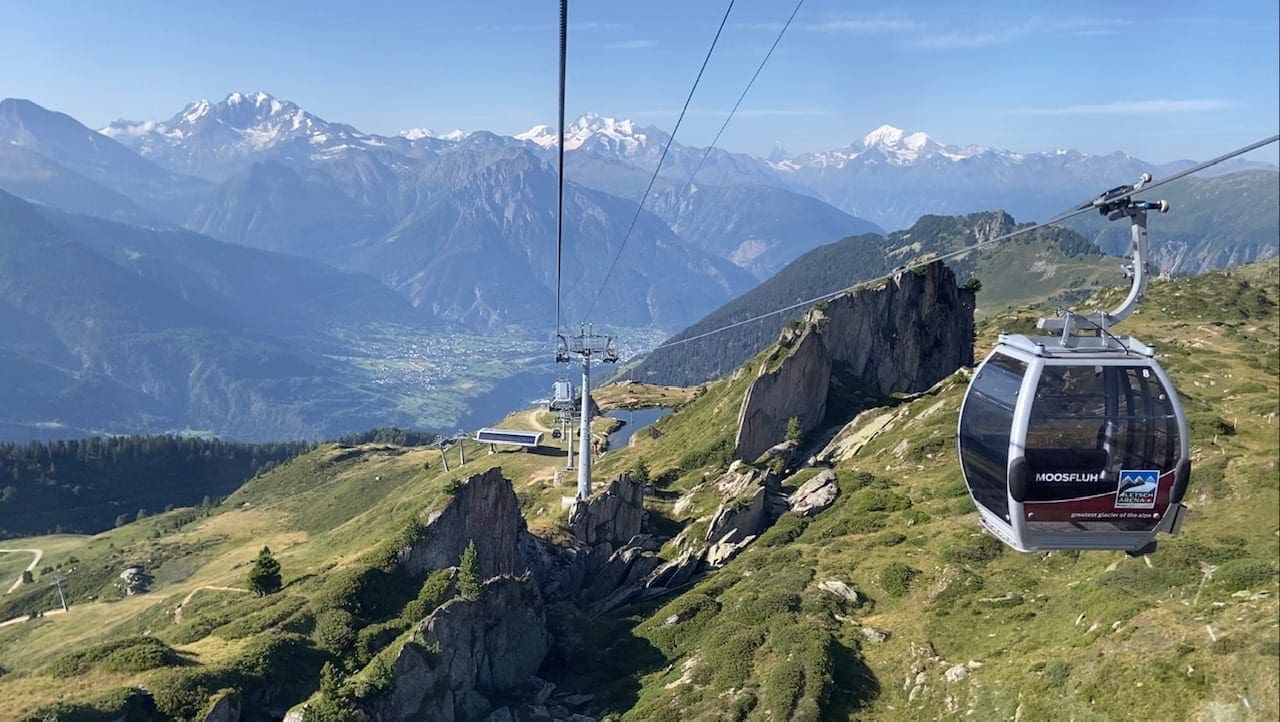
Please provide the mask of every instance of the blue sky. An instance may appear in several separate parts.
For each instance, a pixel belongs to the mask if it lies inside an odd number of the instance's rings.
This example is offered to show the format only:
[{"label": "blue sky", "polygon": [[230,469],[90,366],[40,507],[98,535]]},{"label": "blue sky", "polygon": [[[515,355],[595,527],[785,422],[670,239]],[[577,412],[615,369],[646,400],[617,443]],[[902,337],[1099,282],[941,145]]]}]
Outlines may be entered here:
[{"label": "blue sky", "polygon": [[[778,140],[792,153],[843,147],[882,123],[926,132],[943,142],[1033,151],[1066,147],[1091,152],[1122,150],[1149,160],[1202,159],[1277,132],[1280,121],[1280,27],[1276,2],[1060,3],[916,3],[900,5],[808,0],[720,145],[762,155]],[[26,97],[98,127],[113,119],[167,119],[193,98],[222,99],[228,92],[264,90],[295,102],[322,117],[387,135],[411,127],[478,129],[514,133],[554,119],[558,3],[553,0],[391,3],[281,2],[155,3],[19,2],[0,3],[0,96]],[[593,111],[670,128],[727,2],[706,0],[634,2],[572,0],[570,11],[569,113]],[[696,145],[708,142],[793,6],[793,0],[738,0],[678,140]],[[1254,156],[1275,162],[1275,146]]]}]

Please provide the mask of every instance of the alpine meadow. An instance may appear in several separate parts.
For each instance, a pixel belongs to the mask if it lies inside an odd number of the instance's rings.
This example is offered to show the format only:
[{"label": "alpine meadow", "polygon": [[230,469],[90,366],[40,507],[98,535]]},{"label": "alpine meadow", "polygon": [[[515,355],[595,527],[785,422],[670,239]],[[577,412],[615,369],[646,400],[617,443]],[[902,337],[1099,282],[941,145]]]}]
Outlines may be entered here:
[{"label": "alpine meadow", "polygon": [[1137,9],[1088,1],[1046,10],[1001,0],[874,7],[823,0],[625,4],[572,2],[260,4],[206,6],[11,4],[0,8],[0,722],[833,722],[845,720],[1280,720],[1280,9],[1260,0]]}]

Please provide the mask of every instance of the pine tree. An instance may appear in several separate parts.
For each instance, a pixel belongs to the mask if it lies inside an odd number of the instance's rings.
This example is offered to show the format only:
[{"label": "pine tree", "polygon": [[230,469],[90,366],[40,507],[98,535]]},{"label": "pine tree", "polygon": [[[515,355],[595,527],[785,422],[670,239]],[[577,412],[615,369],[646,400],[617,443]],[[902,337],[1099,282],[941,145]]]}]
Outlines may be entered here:
[{"label": "pine tree", "polygon": [[480,598],[482,581],[481,580],[475,542],[471,540],[462,554],[459,564],[458,588],[462,598],[467,601],[475,601]]},{"label": "pine tree", "polygon": [[793,416],[788,420],[786,428],[785,437],[785,441],[800,441],[803,435],[799,419]]},{"label": "pine tree", "polygon": [[282,586],[282,581],[279,562],[273,557],[269,548],[264,546],[254,563],[249,573],[248,582],[251,591],[261,597],[279,591]]}]

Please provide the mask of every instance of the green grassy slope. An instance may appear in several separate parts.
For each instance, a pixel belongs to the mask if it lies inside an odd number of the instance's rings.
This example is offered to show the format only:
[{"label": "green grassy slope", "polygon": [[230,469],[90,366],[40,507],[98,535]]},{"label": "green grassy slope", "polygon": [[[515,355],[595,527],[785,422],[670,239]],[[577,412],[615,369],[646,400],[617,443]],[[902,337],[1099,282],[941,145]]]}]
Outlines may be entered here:
[{"label": "green grassy slope", "polygon": [[[1165,350],[1161,358],[1182,391],[1192,421],[1194,464],[1189,517],[1182,536],[1164,540],[1155,556],[1134,559],[1118,553],[1015,554],[980,532],[954,457],[954,423],[967,378],[960,373],[917,401],[867,412],[838,441],[852,450],[837,466],[842,493],[834,506],[810,522],[786,516],[736,561],[666,603],[600,624],[600,639],[612,640],[587,667],[604,670],[582,681],[610,689],[625,719],[842,719],[850,717],[922,719],[971,714],[977,719],[1118,719],[1273,718],[1277,711],[1276,567],[1280,521],[1277,467],[1280,421],[1277,417],[1277,266],[1272,264],[1154,285],[1147,304],[1126,329]],[[610,460],[615,467],[644,461],[658,472],[671,457],[667,445],[692,444],[697,435],[680,437],[677,414],[664,423],[668,437],[639,445]],[[844,581],[864,595],[861,606],[842,601],[816,586],[826,580]],[[1026,322],[1011,314],[988,323],[980,343],[991,343],[997,326]],[[890,634],[885,642],[868,642],[863,627]],[[1113,291],[1086,304],[1104,306],[1120,300]],[[687,413],[706,413],[696,401]]]},{"label": "green grassy slope", "polygon": [[[1123,327],[1158,347],[1192,417],[1194,467],[1185,532],[1145,559],[1116,553],[1020,554],[1004,550],[980,532],[955,461],[954,426],[966,379],[960,372],[927,394],[866,411],[833,442],[844,450],[836,466],[842,495],[812,521],[786,516],[729,565],[673,595],[584,623],[581,654],[551,661],[541,673],[567,689],[589,691],[619,719],[923,719],[947,716],[1101,719],[1275,718],[1277,710],[1277,559],[1280,555],[1278,266],[1271,263],[1153,285],[1146,306]],[[560,497],[573,492],[559,453],[498,453],[468,443],[465,468],[453,448],[447,473],[436,449],[369,444],[353,447],[325,445],[254,478],[211,513],[184,508],[95,535],[6,540],[5,547],[44,549],[38,582],[0,599],[0,619],[57,605],[52,574],[66,574],[71,612],[0,627],[0,719],[18,719],[60,701],[123,709],[122,686],[146,685],[165,709],[195,715],[217,689],[232,685],[280,710],[315,693],[321,663],[330,660],[367,688],[382,683],[382,666],[420,612],[448,590],[439,579],[410,584],[386,573],[385,549],[444,501],[453,482],[498,464],[513,482],[532,531],[553,538],[565,532]],[[748,367],[699,389],[680,409],[597,463],[597,481],[644,463],[657,490],[647,503],[655,531],[669,537],[698,535],[721,498],[708,482],[728,465],[741,397],[755,373]],[[221,588],[244,588],[249,565],[264,544],[282,564],[285,589],[265,599]],[[121,568],[142,562],[157,579],[150,594],[124,597],[115,588]],[[978,344],[989,347],[998,329],[1027,323],[1026,312],[1007,312],[987,319]],[[526,410],[505,422],[523,429],[549,425],[548,414]],[[859,591],[858,602],[843,601],[818,586],[832,579]],[[1118,300],[1118,290],[1083,304],[1105,306]],[[73,685],[58,674],[83,667]]]}]

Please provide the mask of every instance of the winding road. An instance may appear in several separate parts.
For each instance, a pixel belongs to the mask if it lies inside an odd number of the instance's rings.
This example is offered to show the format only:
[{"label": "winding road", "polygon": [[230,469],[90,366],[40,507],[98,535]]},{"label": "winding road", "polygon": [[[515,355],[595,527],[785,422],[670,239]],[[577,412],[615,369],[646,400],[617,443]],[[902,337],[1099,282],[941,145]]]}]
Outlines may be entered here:
[{"label": "winding road", "polygon": [[[0,549],[0,553],[30,553],[34,555],[34,559],[32,561],[24,571],[34,571],[42,557],[43,551],[39,549]],[[8,594],[16,590],[22,583],[22,574],[20,573],[17,578],[5,593]]]},{"label": "winding road", "polygon": [[189,603],[196,593],[205,590],[226,591],[248,593],[249,590],[222,586],[205,585],[196,588],[187,594],[175,609],[174,614],[174,623],[177,624],[181,623],[182,609]]}]

